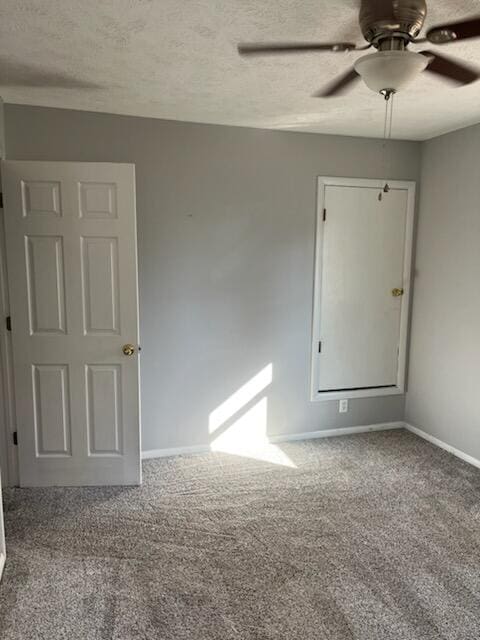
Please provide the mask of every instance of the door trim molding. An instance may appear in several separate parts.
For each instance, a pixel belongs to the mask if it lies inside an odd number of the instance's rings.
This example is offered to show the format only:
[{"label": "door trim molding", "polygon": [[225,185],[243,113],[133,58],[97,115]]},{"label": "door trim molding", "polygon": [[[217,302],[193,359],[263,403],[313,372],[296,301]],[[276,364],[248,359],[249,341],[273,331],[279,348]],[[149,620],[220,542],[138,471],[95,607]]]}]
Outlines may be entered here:
[{"label": "door trim molding", "polygon": [[405,429],[436,446],[443,449],[451,454],[472,465],[480,469],[480,460],[460,450],[430,434],[408,423],[404,423]]},{"label": "door trim molding", "polygon": [[345,178],[320,176],[317,182],[317,206],[315,240],[314,277],[312,323],[310,400],[315,402],[349,398],[401,395],[405,393],[406,364],[407,358],[408,331],[411,295],[411,274],[413,255],[413,240],[415,209],[415,198],[416,182],[410,181],[388,180],[390,189],[401,189],[407,191],[407,208],[405,234],[405,246],[403,280],[404,293],[400,319],[400,331],[397,381],[395,386],[387,388],[374,388],[346,391],[318,392],[319,367],[318,346],[321,339],[320,316],[322,268],[323,254],[322,250],[323,242],[323,219],[325,199],[325,187],[330,186],[364,187],[380,189],[384,181],[379,179]]},{"label": "door trim molding", "polygon": [[[6,264],[6,255],[4,209],[0,207],[0,366],[1,370],[0,375],[0,406],[0,466],[3,486],[15,486],[19,485],[17,448],[13,442],[13,433],[16,428],[15,401],[14,394],[12,342],[11,333],[6,330],[6,317],[10,315],[9,302],[8,280]],[[0,97],[0,157],[3,161],[6,156],[4,110],[4,104]],[[0,566],[3,561],[0,557]]]},{"label": "door trim molding", "polygon": [[[394,421],[392,422],[328,429],[309,432],[273,435],[268,438],[269,444],[275,444],[298,441],[358,434],[362,433],[400,429],[403,429],[405,425],[402,421]],[[204,454],[212,451],[210,445],[206,444],[205,445],[189,446],[160,449],[146,450],[142,451],[141,456],[143,460],[182,455]]]},{"label": "door trim molding", "polygon": [[16,421],[13,372],[13,358],[11,332],[7,331],[5,321],[7,316],[10,315],[9,304],[8,279],[6,264],[5,241],[4,209],[0,209],[0,365],[1,369],[0,376],[0,383],[2,387],[0,391],[0,397],[3,401],[0,408],[0,437],[1,447],[5,454],[0,457],[0,465],[2,473],[2,486],[19,486],[17,447],[13,444],[13,432],[15,431]]}]

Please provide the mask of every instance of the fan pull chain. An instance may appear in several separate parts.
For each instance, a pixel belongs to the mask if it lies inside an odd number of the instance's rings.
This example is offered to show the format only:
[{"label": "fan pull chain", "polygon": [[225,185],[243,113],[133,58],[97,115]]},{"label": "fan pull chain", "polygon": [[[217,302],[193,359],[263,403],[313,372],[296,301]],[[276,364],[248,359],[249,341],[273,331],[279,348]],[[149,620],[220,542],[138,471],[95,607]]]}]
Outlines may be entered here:
[{"label": "fan pull chain", "polygon": [[390,189],[387,179],[389,168],[388,144],[391,140],[393,117],[393,104],[395,92],[390,90],[383,93],[385,100],[385,109],[382,154],[382,167],[385,178],[382,182],[382,187],[377,200],[382,201],[383,197],[383,193],[388,193]]}]

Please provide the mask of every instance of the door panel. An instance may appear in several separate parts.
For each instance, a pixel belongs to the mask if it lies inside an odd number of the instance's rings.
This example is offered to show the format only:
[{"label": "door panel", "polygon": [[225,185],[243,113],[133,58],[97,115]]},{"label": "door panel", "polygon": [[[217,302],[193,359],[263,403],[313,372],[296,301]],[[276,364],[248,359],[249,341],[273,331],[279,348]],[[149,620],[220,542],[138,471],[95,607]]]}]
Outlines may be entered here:
[{"label": "door panel", "polygon": [[34,425],[37,457],[64,456],[68,457],[72,456],[71,445],[71,419],[69,373],[69,365],[49,365],[32,365],[32,392],[34,403]]},{"label": "door panel", "polygon": [[392,296],[392,289],[403,287],[408,196],[407,189],[393,189],[378,201],[378,187],[326,185],[324,197],[326,215],[323,223],[321,283],[320,290],[320,348],[318,370],[318,391],[324,393],[375,388],[394,388],[398,382],[400,330],[403,297]]},{"label": "door panel", "polygon": [[140,480],[139,395],[138,352],[127,358],[121,349],[125,343],[138,344],[138,310],[134,170],[132,165],[99,163],[25,162],[3,162],[7,249],[7,262],[10,278],[12,329],[18,421],[20,480],[22,486],[61,485],[138,484]]},{"label": "door panel", "polygon": [[50,333],[65,333],[65,300],[64,275],[63,241],[61,236],[25,236],[25,251],[27,270],[27,288],[28,306],[31,334]]},{"label": "door panel", "polygon": [[87,418],[89,430],[89,455],[100,455],[104,454],[122,456],[122,444],[121,413],[122,409],[121,368],[117,365],[106,365],[86,364],[87,410]]},{"label": "door panel", "polygon": [[34,181],[22,180],[20,184],[22,191],[22,207],[23,217],[34,217],[39,215],[43,218],[48,217],[62,217],[60,191],[60,182],[38,181]]},{"label": "door panel", "polygon": [[118,247],[116,238],[94,237],[81,237],[82,255],[83,296],[84,314],[84,331],[86,335],[99,334],[118,334],[120,330],[119,321],[119,286]]},{"label": "door panel", "polygon": [[113,219],[117,218],[117,209],[116,202],[117,192],[115,183],[85,182],[79,182],[80,217],[88,219]]}]

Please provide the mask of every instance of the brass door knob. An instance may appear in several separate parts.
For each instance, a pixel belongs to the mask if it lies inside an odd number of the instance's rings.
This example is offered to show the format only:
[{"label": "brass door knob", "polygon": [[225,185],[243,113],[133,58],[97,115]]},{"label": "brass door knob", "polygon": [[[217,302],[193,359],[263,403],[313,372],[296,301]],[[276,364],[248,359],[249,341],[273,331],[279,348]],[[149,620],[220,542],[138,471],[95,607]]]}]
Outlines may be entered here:
[{"label": "brass door knob", "polygon": [[392,290],[392,296],[395,297],[399,297],[403,295],[404,293],[404,289],[402,288],[395,288],[393,289]]},{"label": "brass door knob", "polygon": [[124,355],[129,356],[130,356],[134,355],[135,351],[135,349],[134,345],[130,344],[125,344],[122,349]]}]

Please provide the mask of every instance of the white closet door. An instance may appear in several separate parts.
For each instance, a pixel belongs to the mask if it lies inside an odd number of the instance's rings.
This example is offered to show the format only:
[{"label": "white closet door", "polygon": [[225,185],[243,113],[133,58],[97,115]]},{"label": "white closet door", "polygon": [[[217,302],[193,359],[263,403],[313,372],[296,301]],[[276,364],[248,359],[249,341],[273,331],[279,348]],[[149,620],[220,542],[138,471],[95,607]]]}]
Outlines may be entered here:
[{"label": "white closet door", "polygon": [[6,161],[2,168],[6,217],[7,263],[9,276],[18,434],[20,482],[22,486],[136,484],[141,481],[139,419],[138,313],[134,166],[127,164]]},{"label": "white closet door", "polygon": [[408,289],[411,233],[414,189],[411,183],[395,186],[379,201],[378,181],[349,181],[345,179],[346,184],[323,184],[322,204],[325,212],[319,220],[317,272],[316,308],[314,333],[317,337],[314,387],[319,399],[325,394],[337,394],[368,395],[369,390],[381,390],[385,393],[402,391],[401,384],[408,309]]}]

